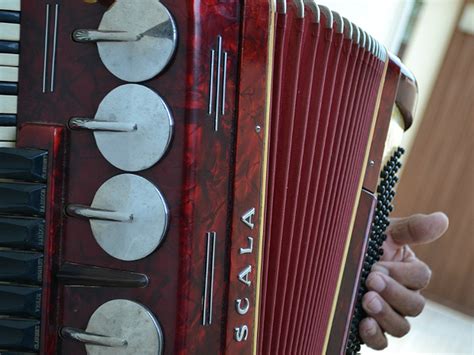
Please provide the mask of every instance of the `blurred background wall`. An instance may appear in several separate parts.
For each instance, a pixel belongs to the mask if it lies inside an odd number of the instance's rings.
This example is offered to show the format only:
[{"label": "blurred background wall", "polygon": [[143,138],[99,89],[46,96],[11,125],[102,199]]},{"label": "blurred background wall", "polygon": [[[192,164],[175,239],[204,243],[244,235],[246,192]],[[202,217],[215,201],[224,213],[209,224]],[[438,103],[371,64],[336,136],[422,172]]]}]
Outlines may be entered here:
[{"label": "blurred background wall", "polygon": [[[406,135],[403,145],[408,149],[396,200],[395,216],[405,216],[415,213],[428,213],[439,210],[446,212],[450,219],[450,228],[445,236],[432,244],[415,248],[417,255],[431,266],[433,271],[432,282],[424,292],[431,301],[423,315],[412,321],[413,329],[409,337],[399,340],[391,339],[389,347],[382,353],[405,354],[414,353],[474,354],[474,275],[474,166],[474,1],[465,0],[323,0],[318,2],[337,11],[370,33],[394,53],[398,53],[417,78],[420,91],[417,114],[414,125]],[[363,354],[373,353],[365,348]]]}]

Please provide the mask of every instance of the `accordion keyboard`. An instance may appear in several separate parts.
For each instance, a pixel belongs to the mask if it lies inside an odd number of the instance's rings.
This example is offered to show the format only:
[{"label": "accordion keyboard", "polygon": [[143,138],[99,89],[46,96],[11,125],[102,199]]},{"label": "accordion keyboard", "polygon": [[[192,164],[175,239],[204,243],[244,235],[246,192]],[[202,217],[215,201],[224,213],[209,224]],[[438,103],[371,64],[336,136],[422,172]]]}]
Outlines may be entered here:
[{"label": "accordion keyboard", "polygon": [[16,121],[17,105],[18,83],[19,47],[20,33],[20,0],[5,0],[0,2],[0,147],[13,147],[16,139]]}]

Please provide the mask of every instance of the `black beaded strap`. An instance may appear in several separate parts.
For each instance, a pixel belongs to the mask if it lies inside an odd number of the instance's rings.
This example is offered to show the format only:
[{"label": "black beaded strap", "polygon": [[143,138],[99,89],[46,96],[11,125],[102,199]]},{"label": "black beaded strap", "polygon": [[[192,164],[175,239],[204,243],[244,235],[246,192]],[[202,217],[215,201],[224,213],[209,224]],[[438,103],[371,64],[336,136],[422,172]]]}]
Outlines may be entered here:
[{"label": "black beaded strap", "polygon": [[396,175],[401,167],[400,159],[404,152],[403,148],[399,147],[393,154],[382,170],[380,176],[381,180],[377,190],[377,203],[372,224],[366,252],[361,272],[358,292],[346,347],[346,354],[351,355],[358,354],[361,348],[362,341],[359,334],[359,323],[367,316],[362,306],[362,298],[368,291],[366,285],[366,280],[374,264],[379,261],[383,253],[382,245],[386,238],[385,232],[389,224],[389,215],[393,208],[392,202],[395,195],[394,187],[398,181],[398,177]]}]

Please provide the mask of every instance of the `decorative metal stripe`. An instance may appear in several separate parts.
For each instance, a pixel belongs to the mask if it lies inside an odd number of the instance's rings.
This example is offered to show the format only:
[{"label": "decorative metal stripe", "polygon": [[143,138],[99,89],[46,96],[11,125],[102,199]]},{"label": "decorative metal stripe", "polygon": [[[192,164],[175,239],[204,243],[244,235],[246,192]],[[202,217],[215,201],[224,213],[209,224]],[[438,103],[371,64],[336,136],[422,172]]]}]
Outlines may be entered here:
[{"label": "decorative metal stripe", "polygon": [[221,73],[222,45],[222,37],[218,35],[217,42],[218,53],[217,66],[217,74],[216,91],[215,118],[214,127],[215,131],[218,131],[219,125],[219,100],[220,96],[221,80]]},{"label": "decorative metal stripe", "polygon": [[214,67],[215,55],[215,51],[213,48],[211,51],[210,69],[209,88],[209,95],[208,114],[211,115],[212,113],[212,99],[214,94],[213,89],[214,91]]},{"label": "decorative metal stripe", "polygon": [[[225,115],[225,101],[226,95],[227,75],[228,53],[223,50],[223,40],[221,35],[217,36],[216,48],[211,50],[210,69],[209,92],[208,115],[213,116],[214,120],[214,130],[219,131],[219,121],[222,116]],[[215,88],[215,95],[214,92],[214,86]]]},{"label": "decorative metal stripe", "polygon": [[59,4],[56,4],[55,7],[54,27],[53,40],[53,47],[52,58],[51,73],[50,92],[54,92],[55,75],[56,67],[56,62],[57,42],[58,22],[59,8]]},{"label": "decorative metal stripe", "polygon": [[47,69],[48,50],[49,28],[49,20],[50,4],[46,4],[45,23],[44,47],[43,70],[42,92],[45,93],[46,91]]},{"label": "decorative metal stripe", "polygon": [[212,324],[213,306],[213,289],[215,274],[215,259],[216,237],[216,232],[212,232],[211,235],[212,242],[211,269],[210,291],[209,298],[209,308],[208,325]]},{"label": "decorative metal stripe", "polygon": [[225,102],[226,94],[227,74],[227,59],[228,55],[227,52],[224,52],[223,69],[223,86],[222,84],[223,90],[222,95],[221,99],[222,99],[221,106],[222,110],[220,114],[225,115]]},{"label": "decorative metal stripe", "polygon": [[202,325],[207,326],[212,324],[213,304],[213,289],[215,273],[215,259],[216,237],[216,232],[207,232],[206,235],[206,259],[204,281],[203,304],[202,321]]}]

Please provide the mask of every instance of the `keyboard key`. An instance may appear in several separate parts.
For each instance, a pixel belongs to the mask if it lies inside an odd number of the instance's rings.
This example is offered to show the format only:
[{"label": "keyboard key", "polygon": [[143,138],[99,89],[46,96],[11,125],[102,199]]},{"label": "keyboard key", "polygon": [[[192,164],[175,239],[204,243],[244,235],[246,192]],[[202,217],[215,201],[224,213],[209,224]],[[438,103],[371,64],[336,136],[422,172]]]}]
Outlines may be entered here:
[{"label": "keyboard key", "polygon": [[18,251],[8,250],[0,250],[0,282],[11,282],[30,285],[39,285],[42,283],[43,275],[43,254],[35,252]]},{"label": "keyboard key", "polygon": [[0,182],[0,214],[35,216],[44,216],[46,205],[46,185],[44,184],[21,183],[11,182]]},{"label": "keyboard key", "polygon": [[[47,151],[35,149],[10,149],[0,148],[0,178],[13,179],[34,182],[45,182],[47,177],[47,167],[48,162],[47,158],[48,156]],[[7,127],[0,127],[0,131],[6,129]],[[9,128],[15,128],[13,127],[8,127]]]},{"label": "keyboard key", "polygon": [[38,218],[24,218],[4,217],[0,217],[0,247],[5,248],[21,249],[28,250],[33,249],[38,250],[42,250],[44,246],[45,232],[45,220]]},{"label": "keyboard key", "polygon": [[18,317],[35,318],[39,319],[41,315],[41,297],[42,295],[40,287],[32,287],[8,285],[0,285],[0,316],[11,316]]}]

